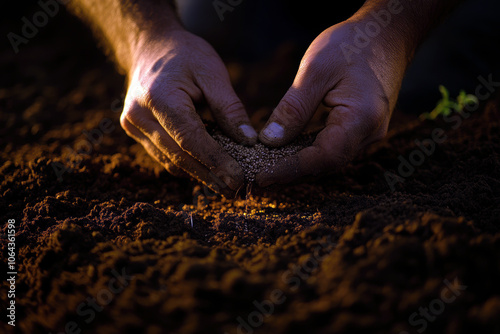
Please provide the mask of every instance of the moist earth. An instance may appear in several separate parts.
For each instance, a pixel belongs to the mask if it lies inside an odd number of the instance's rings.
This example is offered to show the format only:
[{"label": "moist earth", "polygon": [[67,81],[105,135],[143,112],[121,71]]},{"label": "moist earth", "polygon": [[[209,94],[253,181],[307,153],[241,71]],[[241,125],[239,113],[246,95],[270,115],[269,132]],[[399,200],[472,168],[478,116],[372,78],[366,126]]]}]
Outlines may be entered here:
[{"label": "moist earth", "polygon": [[[174,178],[153,161],[119,126],[123,79],[98,51],[88,33],[73,19],[62,13],[54,23],[16,54],[6,47],[0,53],[3,71],[0,93],[0,171],[1,263],[7,263],[7,221],[14,218],[16,233],[16,327],[9,326],[4,314],[0,323],[0,332],[5,333],[419,333],[500,333],[500,116],[498,96],[484,102],[468,119],[458,115],[454,122],[422,121],[396,110],[387,138],[369,148],[347,167],[328,176],[253,194],[244,192],[232,200],[220,197],[191,180]],[[283,92],[278,87],[273,101],[259,82],[282,78],[284,70],[272,65],[268,71],[238,63],[231,65],[233,79],[257,126],[262,120]],[[1,273],[0,308],[8,309],[6,265]],[[434,141],[436,129],[443,129],[439,144]],[[264,103],[267,108],[256,108],[252,104]],[[238,82],[233,69],[241,69]]]}]

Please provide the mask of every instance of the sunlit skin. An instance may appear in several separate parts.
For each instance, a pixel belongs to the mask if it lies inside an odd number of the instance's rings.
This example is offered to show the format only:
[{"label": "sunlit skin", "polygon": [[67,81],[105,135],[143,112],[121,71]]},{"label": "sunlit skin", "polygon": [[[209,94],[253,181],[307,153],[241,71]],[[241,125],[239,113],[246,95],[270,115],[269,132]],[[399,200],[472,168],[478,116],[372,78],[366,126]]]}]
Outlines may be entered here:
[{"label": "sunlit skin", "polygon": [[[214,49],[204,40],[185,30],[180,23],[169,1],[135,0],[75,0],[70,6],[76,14],[87,20],[106,43],[117,64],[128,77],[128,89],[121,124],[127,134],[142,144],[147,151],[171,173],[179,176],[188,174],[226,196],[232,196],[244,183],[243,170],[207,133],[193,103],[205,100],[223,131],[239,143],[251,145],[257,142],[257,134],[251,125],[244,107],[232,88],[226,68]],[[368,0],[359,11],[350,18],[323,31],[312,43],[304,55],[293,84],[275,109],[258,138],[262,143],[275,147],[285,145],[299,135],[321,103],[330,108],[325,128],[319,133],[314,143],[294,156],[282,160],[269,170],[258,174],[256,180],[259,186],[290,182],[306,175],[326,173],[344,166],[365,146],[384,137],[395,105],[404,73],[418,45],[433,26],[459,1],[453,0],[401,1],[404,10],[392,16],[390,24],[382,28],[379,33],[369,39],[368,45],[347,57],[340,47],[343,42],[354,46],[355,27],[363,28],[374,19],[371,13],[394,5],[394,0]]]}]

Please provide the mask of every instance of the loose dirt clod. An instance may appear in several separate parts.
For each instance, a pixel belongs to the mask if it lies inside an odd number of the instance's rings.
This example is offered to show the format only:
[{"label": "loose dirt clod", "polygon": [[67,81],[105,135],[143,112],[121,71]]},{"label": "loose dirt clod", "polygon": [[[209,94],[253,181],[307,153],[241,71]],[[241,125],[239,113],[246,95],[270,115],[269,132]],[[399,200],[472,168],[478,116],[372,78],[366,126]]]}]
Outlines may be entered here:
[{"label": "loose dirt clod", "polygon": [[245,180],[247,183],[251,183],[255,181],[255,177],[259,172],[264,171],[272,166],[282,158],[294,155],[302,149],[310,145],[313,141],[315,136],[312,134],[305,134],[296,139],[294,142],[285,146],[277,148],[270,148],[261,143],[258,143],[254,146],[250,147],[239,144],[219,131],[213,133],[213,137],[241,166],[245,175]]}]

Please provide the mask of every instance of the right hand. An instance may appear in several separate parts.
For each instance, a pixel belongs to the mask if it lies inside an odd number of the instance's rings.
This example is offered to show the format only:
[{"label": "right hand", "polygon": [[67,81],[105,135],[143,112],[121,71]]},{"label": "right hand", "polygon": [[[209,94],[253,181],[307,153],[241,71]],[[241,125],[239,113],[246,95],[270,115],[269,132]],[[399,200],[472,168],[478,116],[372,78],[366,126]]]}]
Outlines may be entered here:
[{"label": "right hand", "polygon": [[149,38],[137,48],[134,64],[129,74],[129,84],[123,112],[121,116],[121,124],[127,134],[143,145],[147,152],[166,168],[171,174],[179,176],[187,174],[200,181],[216,192],[229,196],[233,195],[244,184],[244,175],[240,166],[207,132],[194,106],[194,102],[205,100],[222,131],[237,142],[247,145],[254,145],[257,140],[257,134],[251,125],[242,103],[232,88],[226,68],[214,49],[204,40],[182,29],[169,32],[168,36]]},{"label": "right hand", "polygon": [[309,175],[325,174],[342,168],[357,155],[359,151],[368,145],[381,139],[386,135],[391,115],[396,103],[407,62],[404,53],[396,49],[393,45],[401,45],[397,37],[388,31],[372,38],[367,46],[347,55],[342,46],[352,44],[356,37],[355,27],[370,23],[373,19],[369,12],[367,16],[339,23],[323,31],[312,43],[304,55],[294,82],[274,111],[258,138],[267,146],[278,147],[288,144],[299,135],[312,117],[321,103],[330,109],[323,129],[319,132],[311,146],[305,148],[294,155],[283,158],[267,169],[262,171],[256,176],[257,184],[263,188],[276,183],[284,184]]}]

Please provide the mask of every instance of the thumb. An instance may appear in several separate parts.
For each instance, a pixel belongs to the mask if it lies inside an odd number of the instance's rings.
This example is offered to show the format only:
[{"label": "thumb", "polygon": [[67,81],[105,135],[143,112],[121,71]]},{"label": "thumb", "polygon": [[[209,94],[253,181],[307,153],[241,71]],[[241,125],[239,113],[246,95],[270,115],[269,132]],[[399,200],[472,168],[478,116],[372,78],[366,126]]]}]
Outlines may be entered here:
[{"label": "thumb", "polygon": [[287,92],[273,112],[268,121],[260,133],[259,140],[266,145],[273,147],[278,147],[286,144],[292,141],[295,137],[299,135],[312,117],[323,99],[325,93],[322,89],[318,89],[316,85],[310,83],[301,85],[295,83]]}]

